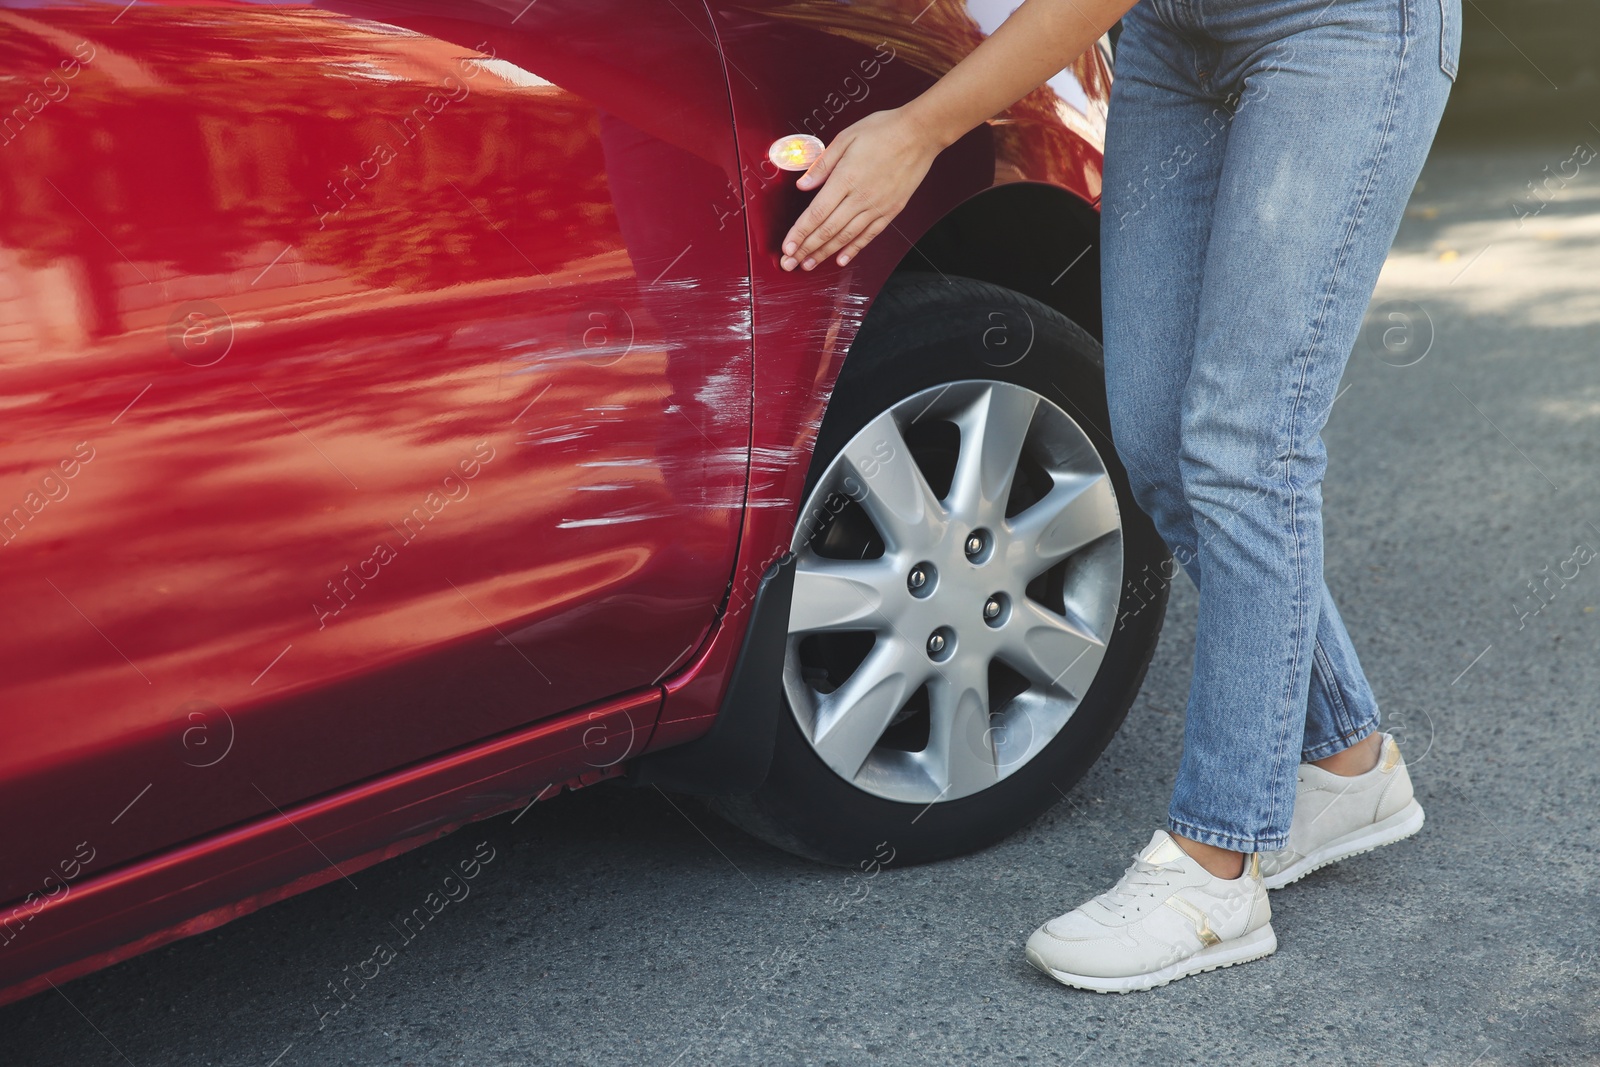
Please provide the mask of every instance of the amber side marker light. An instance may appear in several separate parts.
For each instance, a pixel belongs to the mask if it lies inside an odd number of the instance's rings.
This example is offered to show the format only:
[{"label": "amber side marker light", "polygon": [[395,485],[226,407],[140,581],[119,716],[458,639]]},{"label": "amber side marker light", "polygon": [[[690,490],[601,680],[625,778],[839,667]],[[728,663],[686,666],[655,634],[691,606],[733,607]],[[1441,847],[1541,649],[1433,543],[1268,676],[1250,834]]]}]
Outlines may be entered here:
[{"label": "amber side marker light", "polygon": [[806,171],[823,152],[825,146],[819,138],[808,134],[795,134],[776,139],[768,149],[768,158],[779,169],[790,171]]}]

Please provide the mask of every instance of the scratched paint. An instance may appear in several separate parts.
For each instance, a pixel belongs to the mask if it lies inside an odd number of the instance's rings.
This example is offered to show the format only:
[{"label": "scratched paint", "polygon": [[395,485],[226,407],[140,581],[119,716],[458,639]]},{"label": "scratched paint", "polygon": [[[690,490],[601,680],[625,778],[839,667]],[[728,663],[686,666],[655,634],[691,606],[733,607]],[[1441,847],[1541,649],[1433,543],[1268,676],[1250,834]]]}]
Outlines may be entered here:
[{"label": "scratched paint", "polygon": [[[631,687],[650,685],[713,623],[737,539],[752,403],[748,255],[742,232],[674,218],[665,203],[713,203],[738,168],[721,63],[709,30],[666,4],[618,27],[578,0],[542,0],[515,25],[479,4],[418,0],[301,6],[132,5],[112,25],[101,6],[46,2],[0,13],[0,68],[31,85],[77,40],[95,48],[64,100],[34,115],[0,160],[0,500],[17,497],[75,441],[93,442],[94,465],[0,554],[11,609],[31,621],[0,646],[0,804],[100,824],[153,780],[137,811],[99,848],[109,865],[259,814],[266,806],[251,780],[282,805]],[[181,759],[174,710],[199,699],[228,710],[240,733],[224,774],[199,779]],[[402,548],[393,527],[477,441],[497,449],[470,492]],[[196,300],[219,309],[211,329],[232,331],[225,355],[203,366],[168,344],[169,316]],[[55,859],[48,827],[15,822],[0,832],[0,901],[18,892],[16,877]],[[418,134],[375,172],[360,165],[410,117]],[[478,74],[435,112],[427,95],[470,68]],[[23,710],[43,706],[71,717],[72,730]],[[379,542],[397,550],[378,572],[367,563]]]}]

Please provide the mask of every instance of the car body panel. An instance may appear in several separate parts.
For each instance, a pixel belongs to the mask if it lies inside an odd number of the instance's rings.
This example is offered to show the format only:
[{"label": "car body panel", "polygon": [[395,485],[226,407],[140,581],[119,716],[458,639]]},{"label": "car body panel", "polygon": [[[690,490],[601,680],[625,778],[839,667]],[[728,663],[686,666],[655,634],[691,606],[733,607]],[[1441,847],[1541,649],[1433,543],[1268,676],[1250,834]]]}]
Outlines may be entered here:
[{"label": "car body panel", "polygon": [[[0,551],[10,621],[0,653],[0,810],[52,812],[4,826],[0,900],[20,898],[83,840],[110,866],[613,694],[652,685],[704,640],[729,581],[746,480],[751,386],[747,249],[738,229],[701,234],[672,205],[726,194],[734,145],[719,57],[702,25],[672,10],[625,27],[578,0],[547,0],[509,28],[472,20],[502,14],[468,4],[373,3],[320,9],[238,4],[39,5],[0,8],[0,63],[26,117],[10,114],[0,155],[0,304],[9,323],[0,343],[0,483],[7,524]],[[667,95],[613,74],[599,53],[632,40],[681,91]],[[586,52],[576,89],[558,85],[577,56]]]}]

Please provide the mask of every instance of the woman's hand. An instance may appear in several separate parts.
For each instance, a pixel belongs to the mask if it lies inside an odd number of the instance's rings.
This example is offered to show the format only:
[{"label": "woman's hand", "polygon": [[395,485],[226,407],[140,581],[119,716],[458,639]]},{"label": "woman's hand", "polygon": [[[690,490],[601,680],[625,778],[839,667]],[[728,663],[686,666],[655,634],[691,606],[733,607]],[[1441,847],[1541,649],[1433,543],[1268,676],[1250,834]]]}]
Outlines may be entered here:
[{"label": "woman's hand", "polygon": [[783,239],[781,268],[809,270],[838,251],[837,264],[843,266],[885,228],[906,205],[944,145],[901,108],[874,112],[841,131],[796,183],[801,190],[822,187]]},{"label": "woman's hand", "polygon": [[784,270],[810,269],[841,248],[837,261],[842,267],[900,213],[940,151],[968,131],[1013,105],[1089,48],[1136,0],[1024,0],[1002,24],[919,96],[899,108],[875,112],[841,131],[796,184],[801,190],[823,187],[784,238],[780,263]]}]

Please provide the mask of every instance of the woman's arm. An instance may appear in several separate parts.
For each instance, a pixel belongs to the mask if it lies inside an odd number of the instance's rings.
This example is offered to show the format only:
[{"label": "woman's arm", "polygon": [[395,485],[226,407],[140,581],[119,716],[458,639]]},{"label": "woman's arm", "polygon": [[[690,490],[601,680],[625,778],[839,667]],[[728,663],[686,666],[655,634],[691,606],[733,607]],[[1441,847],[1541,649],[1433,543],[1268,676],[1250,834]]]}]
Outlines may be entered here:
[{"label": "woman's arm", "polygon": [[900,107],[871,114],[841,131],[797,182],[798,189],[821,189],[784,238],[781,267],[810,269],[843,248],[836,261],[842,266],[898,215],[920,183],[938,153],[980,123],[997,114],[1051,78],[1092,45],[1132,6],[1135,0],[1026,0],[986,39],[917,98]]}]

